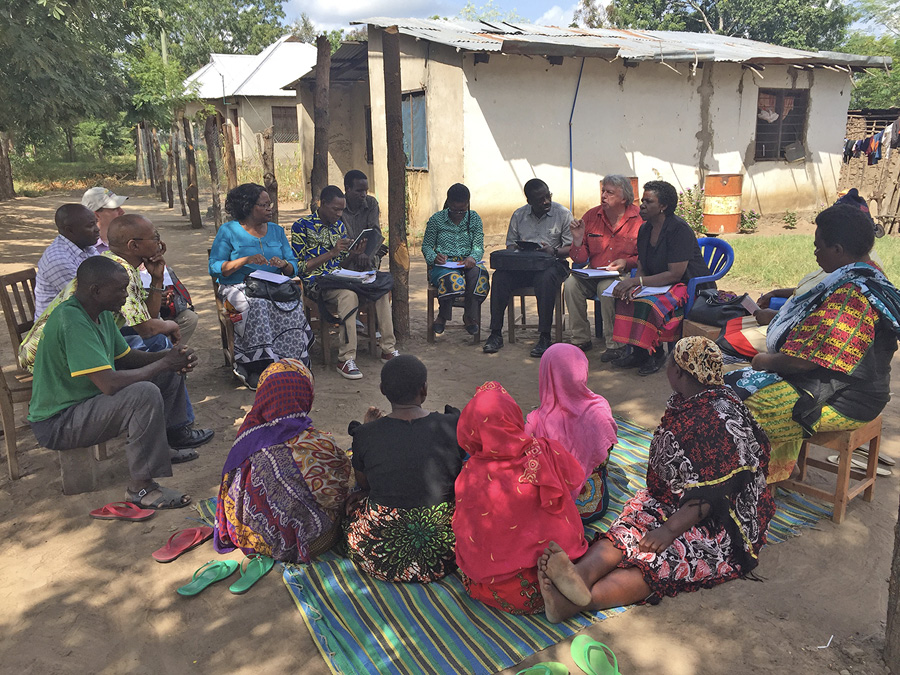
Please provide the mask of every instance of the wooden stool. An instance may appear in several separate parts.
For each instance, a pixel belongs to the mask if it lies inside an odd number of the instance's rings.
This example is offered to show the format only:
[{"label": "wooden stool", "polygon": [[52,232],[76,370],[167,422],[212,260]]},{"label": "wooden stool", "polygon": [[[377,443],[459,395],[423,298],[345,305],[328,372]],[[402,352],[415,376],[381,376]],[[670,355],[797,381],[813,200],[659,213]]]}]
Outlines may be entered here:
[{"label": "wooden stool", "polygon": [[[876,419],[855,430],[823,432],[814,435],[803,442],[798,459],[800,474],[799,478],[782,481],[778,485],[830,503],[834,505],[832,520],[838,524],[843,521],[848,503],[862,491],[863,499],[868,502],[873,499],[882,425],[882,419],[879,415]],[[834,493],[811,486],[803,482],[806,476],[806,471],[809,465],[837,475],[836,484]],[[839,463],[837,467],[825,461],[808,457],[808,449],[811,444],[837,451],[839,455]],[[851,460],[854,451],[868,442],[868,462],[865,472],[852,467]],[[851,489],[849,485],[851,478],[860,482]]]},{"label": "wooden stool", "polygon": [[[303,297],[303,303],[308,322],[313,330],[318,332],[318,338],[322,348],[324,365],[332,365],[331,345],[332,329],[344,330],[337,324],[332,324],[321,319],[319,312],[318,302],[304,292]],[[370,355],[376,358],[380,357],[377,348],[376,326],[377,320],[374,302],[359,298],[359,307],[355,315],[347,320],[356,322],[357,315],[367,328],[367,342]],[[339,334],[336,339],[340,340]]]},{"label": "wooden stool", "polygon": [[[508,339],[511,344],[516,342],[515,333],[517,321],[520,328],[536,328],[538,324],[528,324],[526,320],[525,303],[525,297],[530,296],[535,297],[534,287],[521,287],[513,290],[510,295],[510,299],[507,310],[508,314],[507,320],[508,324]],[[561,283],[555,305],[555,342],[563,342],[564,320],[565,309],[563,285]],[[519,314],[516,316],[515,303],[517,296],[519,300]]]},{"label": "wooden stool", "polygon": [[685,319],[682,324],[682,337],[697,336],[702,336],[714,341],[718,338],[722,330],[722,327],[709,325]]},{"label": "wooden stool", "polygon": [[94,446],[58,451],[60,465],[63,494],[72,495],[94,491],[97,486],[97,474],[98,462],[108,458],[105,442]]},{"label": "wooden stool", "polygon": [[[436,314],[435,309],[435,304],[437,301],[437,288],[429,283],[427,290],[427,343],[435,343],[435,334],[433,330],[433,326]],[[479,344],[481,341],[481,302],[478,305],[478,315],[476,318],[478,322],[478,330],[473,336],[473,344]],[[453,302],[453,308],[464,308],[464,296],[457,296]],[[447,326],[447,328],[466,328],[462,323],[461,325]]]}]

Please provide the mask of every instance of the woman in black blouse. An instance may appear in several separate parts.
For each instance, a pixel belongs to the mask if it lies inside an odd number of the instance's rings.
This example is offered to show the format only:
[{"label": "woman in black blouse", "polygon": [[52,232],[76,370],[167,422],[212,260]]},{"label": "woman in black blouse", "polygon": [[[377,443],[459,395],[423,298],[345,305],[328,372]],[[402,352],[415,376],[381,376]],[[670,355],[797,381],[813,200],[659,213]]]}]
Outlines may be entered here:
[{"label": "woman in black blouse", "polygon": [[[687,282],[692,278],[710,274],[701,252],[694,232],[684,220],[673,214],[678,202],[677,192],[671,184],[663,181],[651,181],[645,184],[640,209],[644,221],[638,233],[638,263],[636,275],[619,282],[612,293],[617,298],[614,337],[616,342],[632,345],[631,353],[613,361],[614,365],[625,368],[640,367],[639,374],[648,375],[659,371],[666,359],[662,344],[677,339],[684,306],[687,301]],[[663,294],[636,297],[643,287],[658,287],[672,286]],[[714,283],[700,284],[698,289],[715,287]]]}]

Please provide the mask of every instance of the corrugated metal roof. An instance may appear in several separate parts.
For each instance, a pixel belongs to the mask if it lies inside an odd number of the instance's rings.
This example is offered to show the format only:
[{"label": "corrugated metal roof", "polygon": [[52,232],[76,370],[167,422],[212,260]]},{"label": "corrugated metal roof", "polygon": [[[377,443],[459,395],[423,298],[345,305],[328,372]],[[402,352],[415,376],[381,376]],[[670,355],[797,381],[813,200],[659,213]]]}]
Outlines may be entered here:
[{"label": "corrugated metal roof", "polygon": [[459,50],[554,56],[595,56],[611,60],[617,58],[641,61],[709,61],[760,64],[830,65],[857,68],[890,66],[891,58],[798,50],[735,37],[701,33],[612,29],[559,28],[524,23],[375,17],[352,23],[369,24],[382,28],[397,26],[401,34],[453,47]]},{"label": "corrugated metal roof", "polygon": [[196,82],[199,86],[199,97],[203,99],[227,99],[234,96],[282,97],[294,97],[293,93],[284,89],[285,85],[313,68],[317,57],[316,48],[312,45],[295,41],[288,36],[284,36],[257,55],[211,54],[210,62],[187,78],[186,85]]},{"label": "corrugated metal roof", "polygon": [[[362,81],[368,79],[368,42],[349,41],[343,43],[331,56],[330,83],[349,83]],[[300,81],[315,81],[315,68],[313,67],[310,71],[298,78],[283,87],[285,89],[296,89]]]}]

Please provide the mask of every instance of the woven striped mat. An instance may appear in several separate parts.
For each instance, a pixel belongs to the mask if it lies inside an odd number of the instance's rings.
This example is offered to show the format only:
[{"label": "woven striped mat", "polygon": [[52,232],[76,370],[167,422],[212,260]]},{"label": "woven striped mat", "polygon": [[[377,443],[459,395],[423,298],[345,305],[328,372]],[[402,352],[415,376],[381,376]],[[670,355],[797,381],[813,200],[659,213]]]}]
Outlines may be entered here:
[{"label": "woven striped mat", "polygon": [[[282,577],[322,655],[334,674],[407,675],[462,673],[484,675],[510,667],[534,653],[566,639],[592,623],[625,611],[621,608],[580,615],[558,626],[548,623],[543,616],[513,616],[490,608],[468,598],[457,573],[431,584],[394,584],[378,581],[360,572],[350,561],[329,553],[312,565],[287,565]],[[588,536],[607,529],[628,499],[643,486],[652,431],[619,419],[619,441],[611,455],[609,477],[610,503],[606,517],[589,527]],[[779,490],[776,515],[769,527],[768,543],[778,543],[798,534],[802,528],[815,525],[820,518],[830,516],[830,510],[797,494]],[[210,523],[214,520],[215,501],[214,497],[197,505],[202,518]]]}]

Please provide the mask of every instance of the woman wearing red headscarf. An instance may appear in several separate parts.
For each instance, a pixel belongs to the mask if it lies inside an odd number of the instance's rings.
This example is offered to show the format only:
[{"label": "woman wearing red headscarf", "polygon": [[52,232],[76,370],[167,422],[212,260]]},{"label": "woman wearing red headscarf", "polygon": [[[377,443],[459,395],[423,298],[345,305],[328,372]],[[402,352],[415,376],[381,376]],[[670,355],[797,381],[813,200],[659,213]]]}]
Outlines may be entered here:
[{"label": "woman wearing red headscarf", "polygon": [[469,595],[491,606],[513,614],[531,614],[543,611],[543,601],[537,581],[536,562],[550,539],[555,540],[572,559],[578,559],[587,549],[582,524],[571,492],[585,481],[585,472],[576,459],[557,442],[544,438],[535,438],[526,433],[521,408],[498,382],[489,382],[480,387],[461,415],[457,428],[458,444],[471,455],[455,483],[456,502],[453,524],[456,540],[456,559]]}]

